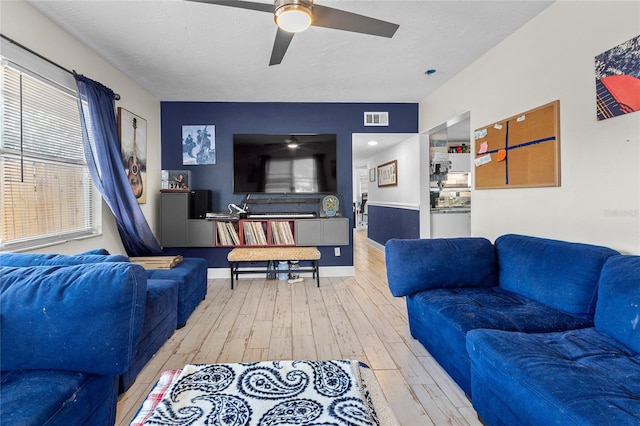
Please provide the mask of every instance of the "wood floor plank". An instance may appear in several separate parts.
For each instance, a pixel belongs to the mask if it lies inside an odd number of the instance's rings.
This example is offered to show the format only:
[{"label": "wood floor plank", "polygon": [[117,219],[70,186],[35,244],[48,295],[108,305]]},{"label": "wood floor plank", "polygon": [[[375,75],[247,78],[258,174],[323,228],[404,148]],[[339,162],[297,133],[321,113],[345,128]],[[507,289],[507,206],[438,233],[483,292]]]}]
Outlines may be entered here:
[{"label": "wood floor plank", "polygon": [[404,379],[409,385],[418,384],[427,384],[429,385],[436,384],[432,377],[427,371],[419,358],[415,356],[411,350],[405,345],[394,343],[386,343],[385,346],[387,350]]},{"label": "wood floor plank", "polygon": [[390,294],[386,280],[384,254],[366,242],[366,232],[358,230],[354,234],[354,264],[356,275],[352,277],[322,277],[319,289],[314,278],[305,277],[303,282],[292,284],[284,281],[261,278],[242,278],[235,283],[235,290],[230,290],[230,279],[208,279],[208,296],[200,303],[183,328],[176,331],[140,373],[128,391],[118,397],[117,426],[128,425],[161,373],[170,369],[182,368],[186,363],[218,363],[251,362],[283,359],[356,359],[370,366],[374,371],[384,393],[401,425],[406,426],[441,425],[481,425],[468,399],[420,343],[412,338],[409,331],[405,301]]},{"label": "wood floor plank", "polygon": [[313,360],[318,359],[315,343],[314,339],[312,335],[295,335],[295,333],[292,337],[292,349],[293,359],[309,359]]},{"label": "wood floor plank", "polygon": [[269,348],[270,344],[271,333],[272,325],[272,321],[254,321],[253,324],[247,345],[247,349]]},{"label": "wood floor plank", "polygon": [[416,398],[411,389],[404,381],[399,371],[394,369],[384,370],[373,370],[379,382],[387,400],[388,400],[398,421],[403,425],[410,426],[425,426],[434,425],[427,413],[427,411]]},{"label": "wood floor plank", "polygon": [[377,369],[390,369],[397,370],[398,367],[395,364],[391,356],[377,334],[363,334],[358,336],[358,338],[363,348],[372,368]]},{"label": "wood floor plank", "polygon": [[313,331],[311,321],[311,316],[308,309],[305,311],[296,311],[292,312],[292,336],[313,336]]},{"label": "wood floor plank", "polygon": [[273,318],[275,308],[275,304],[277,293],[277,285],[275,280],[266,280],[265,283],[264,288],[262,292],[258,309],[256,312],[256,320],[272,320]]},{"label": "wood floor plank", "polygon": [[342,310],[336,310],[331,313],[330,321],[333,329],[333,332],[341,352],[343,358],[354,359],[365,355],[364,351],[358,339],[358,336],[349,320],[348,314]]}]

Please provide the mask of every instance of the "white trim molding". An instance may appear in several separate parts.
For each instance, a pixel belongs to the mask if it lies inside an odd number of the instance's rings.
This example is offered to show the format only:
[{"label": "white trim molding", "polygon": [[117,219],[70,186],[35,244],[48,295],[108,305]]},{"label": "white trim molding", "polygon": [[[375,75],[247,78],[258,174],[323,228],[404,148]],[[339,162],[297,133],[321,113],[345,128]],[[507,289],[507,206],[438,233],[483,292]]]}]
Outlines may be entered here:
[{"label": "white trim molding", "polygon": [[377,206],[384,207],[399,208],[411,210],[415,210],[419,211],[421,209],[420,208],[419,204],[398,203],[394,202],[381,202],[369,201],[366,203],[370,206]]}]

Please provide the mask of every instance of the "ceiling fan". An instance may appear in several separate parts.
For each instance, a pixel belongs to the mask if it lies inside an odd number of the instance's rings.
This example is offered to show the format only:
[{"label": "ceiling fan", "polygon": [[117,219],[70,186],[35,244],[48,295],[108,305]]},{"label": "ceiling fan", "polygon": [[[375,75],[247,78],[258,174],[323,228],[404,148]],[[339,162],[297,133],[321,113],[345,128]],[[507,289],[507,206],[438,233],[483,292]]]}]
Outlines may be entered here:
[{"label": "ceiling fan", "polygon": [[273,4],[248,1],[232,0],[223,1],[213,0],[187,0],[191,1],[272,13],[278,27],[273,47],[269,65],[275,65],[280,64],[296,32],[304,31],[310,26],[322,27],[360,33],[390,38],[394,35],[399,25],[358,14],[324,6],[314,4],[312,0],[275,0]]}]

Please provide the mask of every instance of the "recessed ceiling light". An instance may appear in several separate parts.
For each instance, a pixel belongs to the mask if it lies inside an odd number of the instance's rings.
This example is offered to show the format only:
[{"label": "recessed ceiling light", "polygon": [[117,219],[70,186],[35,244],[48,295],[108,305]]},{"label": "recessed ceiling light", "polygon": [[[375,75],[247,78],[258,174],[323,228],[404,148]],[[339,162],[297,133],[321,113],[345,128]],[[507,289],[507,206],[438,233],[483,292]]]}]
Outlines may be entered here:
[{"label": "recessed ceiling light", "polygon": [[429,69],[424,73],[427,75],[431,75],[435,74],[437,70],[435,69]]},{"label": "recessed ceiling light", "polygon": [[372,140],[368,142],[369,147],[370,146],[374,146],[378,144],[378,142],[374,140]]}]

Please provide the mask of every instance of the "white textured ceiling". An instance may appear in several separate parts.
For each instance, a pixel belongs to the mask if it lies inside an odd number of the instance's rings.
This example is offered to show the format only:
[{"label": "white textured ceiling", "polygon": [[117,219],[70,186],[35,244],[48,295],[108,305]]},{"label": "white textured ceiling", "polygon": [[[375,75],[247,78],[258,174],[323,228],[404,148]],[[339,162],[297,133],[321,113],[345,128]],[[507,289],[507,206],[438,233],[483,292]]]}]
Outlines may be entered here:
[{"label": "white textured ceiling", "polygon": [[[179,0],[114,1],[88,0],[39,1],[29,0],[32,5],[162,101],[315,102],[418,102],[549,5],[553,1],[374,1],[316,1],[316,3],[394,22],[400,26],[394,37],[390,39],[336,30],[314,27],[295,36],[281,64],[269,68],[268,64],[276,29],[272,16],[267,13]],[[425,70],[438,69],[434,75],[425,76]]]}]

